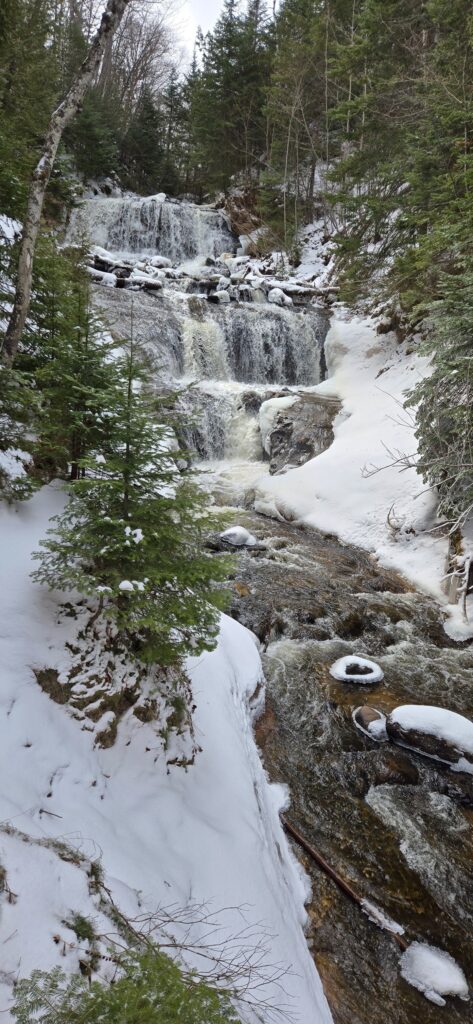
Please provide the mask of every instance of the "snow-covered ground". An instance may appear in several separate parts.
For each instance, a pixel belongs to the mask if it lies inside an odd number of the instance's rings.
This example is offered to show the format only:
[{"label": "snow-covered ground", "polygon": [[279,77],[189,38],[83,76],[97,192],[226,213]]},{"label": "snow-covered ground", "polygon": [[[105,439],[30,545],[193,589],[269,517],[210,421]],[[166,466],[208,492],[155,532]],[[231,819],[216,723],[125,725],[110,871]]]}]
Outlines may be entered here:
[{"label": "snow-covered ground", "polygon": [[[48,968],[55,964],[75,971],[81,954],[71,922],[75,914],[87,916],[101,936],[113,931],[90,871],[90,861],[100,860],[106,884],[119,908],[131,917],[165,907],[191,908],[198,902],[220,917],[219,941],[250,929],[234,942],[243,947],[256,943],[268,978],[282,970],[284,977],[261,988],[260,997],[279,1007],[287,1005],[299,1024],[329,1024],[331,1017],[303,935],[306,883],[283,835],[277,812],[287,799],[284,790],[267,782],[252,735],[251,718],[261,702],[261,666],[255,639],[245,628],[223,616],[218,649],[188,663],[196,709],[194,723],[201,751],[188,769],[167,765],[157,724],[139,722],[130,709],[120,721],[117,743],[108,750],[94,746],[94,735],[40,689],[33,668],[65,668],[65,640],[73,638],[77,625],[72,617],[58,620],[58,599],[30,580],[31,556],[63,498],[54,484],[17,508],[0,507],[2,554],[0,569],[0,631],[2,639],[0,710],[3,737],[0,746],[0,865],[6,872],[6,887],[0,901],[0,1008],[7,1022],[12,981],[36,968]],[[77,852],[73,861],[61,843]],[[268,1009],[260,1020],[273,1020]]]},{"label": "snow-covered ground", "polygon": [[314,388],[313,392],[338,397],[343,404],[334,426],[335,439],[330,448],[304,465],[277,476],[266,476],[257,482],[256,507],[259,512],[293,519],[337,535],[343,541],[369,550],[385,565],[399,570],[412,582],[440,598],[446,551],[446,539],[430,532],[435,523],[436,502],[432,492],[424,486],[415,469],[392,463],[403,456],[412,456],[416,450],[413,417],[403,407],[406,393],[428,370],[427,360],[399,344],[393,334],[378,334],[373,321],[348,315],[341,307],[336,309],[326,341],[328,379]]}]

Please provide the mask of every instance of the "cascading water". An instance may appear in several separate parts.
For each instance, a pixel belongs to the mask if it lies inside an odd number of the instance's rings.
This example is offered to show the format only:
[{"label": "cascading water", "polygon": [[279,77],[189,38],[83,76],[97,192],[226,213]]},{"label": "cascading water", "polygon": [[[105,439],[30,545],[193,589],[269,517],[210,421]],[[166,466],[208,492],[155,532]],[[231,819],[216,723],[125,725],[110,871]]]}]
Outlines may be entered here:
[{"label": "cascading water", "polygon": [[[309,302],[296,308],[279,307],[268,302],[262,289],[247,288],[249,298],[256,294],[258,301],[229,301],[221,306],[208,301],[208,276],[219,279],[219,271],[203,266],[204,260],[235,249],[236,243],[221,213],[189,203],[166,202],[160,197],[139,198],[89,199],[74,213],[67,235],[72,241],[85,232],[93,243],[115,253],[160,254],[179,262],[197,254],[196,273],[189,279],[178,266],[159,291],[134,293],[131,289],[97,288],[96,301],[115,334],[126,338],[133,322],[133,334],[148,355],[161,380],[194,385],[181,396],[181,442],[204,463],[221,500],[241,502],[257,477],[266,470],[257,410],[264,399],[278,394],[280,388],[309,388],[319,382],[321,374],[322,343],[327,323],[319,309]],[[246,403],[244,393],[250,387],[256,396],[254,403]],[[229,482],[229,487],[216,486],[216,479]]]},{"label": "cascading water", "polygon": [[120,198],[96,198],[85,201],[72,215],[68,234],[71,239],[84,236],[92,243],[117,253],[130,253],[159,254],[175,262],[235,251],[236,241],[230,231],[225,216],[218,211],[186,202],[180,203],[163,200],[163,196],[152,196],[145,198],[134,197]]}]

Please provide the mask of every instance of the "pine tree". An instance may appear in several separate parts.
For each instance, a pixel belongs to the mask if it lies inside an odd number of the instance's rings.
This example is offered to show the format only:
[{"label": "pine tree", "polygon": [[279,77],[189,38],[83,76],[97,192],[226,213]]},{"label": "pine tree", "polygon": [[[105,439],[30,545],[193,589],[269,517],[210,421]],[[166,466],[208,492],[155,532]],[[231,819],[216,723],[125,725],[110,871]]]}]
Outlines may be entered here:
[{"label": "pine tree", "polygon": [[106,447],[79,463],[86,476],[74,482],[69,502],[43,546],[40,568],[33,574],[35,579],[57,589],[76,589],[86,595],[99,597],[106,616],[111,619],[132,655],[141,660],[165,664],[177,661],[186,653],[197,653],[214,645],[218,626],[217,608],[223,606],[224,594],[213,585],[224,578],[229,567],[203,549],[203,538],[213,522],[206,512],[205,498],[178,467],[179,453],[174,452],[170,427],[159,422],[159,402],[146,390],[147,371],[138,363],[132,344],[126,358],[119,366],[121,377],[108,412],[110,435]]},{"label": "pine tree", "polygon": [[89,986],[85,978],[78,976],[69,978],[57,968],[48,973],[35,970],[30,979],[20,979],[15,989],[15,1004],[12,1012],[19,1024],[29,1024],[33,1019],[44,1024],[118,1024],[184,1024],[238,1024],[238,1018],[227,995],[193,975],[183,972],[178,965],[157,949],[148,949],[146,953],[121,955],[120,960],[121,973],[110,986],[95,981]]}]

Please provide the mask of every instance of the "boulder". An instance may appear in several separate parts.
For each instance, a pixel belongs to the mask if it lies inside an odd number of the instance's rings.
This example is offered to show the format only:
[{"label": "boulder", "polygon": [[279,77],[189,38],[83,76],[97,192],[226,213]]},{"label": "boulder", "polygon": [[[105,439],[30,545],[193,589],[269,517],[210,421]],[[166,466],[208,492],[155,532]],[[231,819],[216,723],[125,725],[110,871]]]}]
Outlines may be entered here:
[{"label": "boulder", "polygon": [[361,685],[371,685],[382,682],[384,674],[381,668],[374,662],[362,657],[354,655],[348,655],[337,660],[330,668],[330,673],[332,677],[339,681]]},{"label": "boulder", "polygon": [[396,742],[416,750],[425,755],[451,765],[455,770],[473,773],[473,722],[461,715],[449,710],[434,706],[414,705],[402,705],[391,712],[386,719],[386,730],[389,738]]},{"label": "boulder", "polygon": [[271,289],[268,293],[268,302],[276,305],[283,306],[287,306],[292,305],[292,299],[288,296],[285,295],[284,291],[280,288],[275,287]]},{"label": "boulder", "polygon": [[385,726],[386,720],[385,716],[378,710],[367,705],[363,705],[355,709],[352,714],[352,719],[356,728],[371,739],[377,742],[386,742],[387,738]]},{"label": "boulder", "polygon": [[270,460],[270,474],[280,473],[285,467],[299,466],[329,448],[333,440],[333,422],[340,409],[340,404],[337,399],[317,394],[292,395],[293,402],[274,407],[274,415],[270,429],[266,434],[264,446]]},{"label": "boulder", "polygon": [[224,531],[220,535],[220,539],[231,546],[238,547],[246,546],[247,547],[253,547],[258,543],[255,537],[245,528],[239,525],[236,525]]},{"label": "boulder", "polygon": [[228,292],[223,290],[218,290],[208,295],[208,301],[217,304],[223,304],[230,303],[230,296]]}]

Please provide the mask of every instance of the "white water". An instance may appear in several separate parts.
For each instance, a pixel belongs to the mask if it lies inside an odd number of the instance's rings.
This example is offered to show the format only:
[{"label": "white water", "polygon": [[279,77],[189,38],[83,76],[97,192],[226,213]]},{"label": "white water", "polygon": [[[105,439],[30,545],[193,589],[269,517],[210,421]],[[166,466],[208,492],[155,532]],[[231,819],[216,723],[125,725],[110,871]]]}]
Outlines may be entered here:
[{"label": "white water", "polygon": [[160,254],[176,262],[182,262],[198,256],[216,255],[225,251],[232,252],[235,248],[235,240],[231,234],[224,215],[218,211],[188,203],[164,201],[158,196],[144,198],[136,197],[120,198],[97,198],[86,200],[72,213],[68,236],[75,239],[83,235],[92,243],[117,253],[133,253]]},{"label": "white water", "polygon": [[[268,469],[263,451],[258,414],[259,403],[285,387],[305,388],[319,383],[320,375],[323,325],[320,313],[313,305],[295,308],[279,307],[264,301],[231,302],[221,306],[208,302],[205,290],[192,294],[179,288],[203,288],[198,277],[168,280],[160,293],[134,293],[124,289],[97,288],[97,303],[118,335],[126,336],[133,311],[133,335],[146,350],[160,380],[194,385],[180,400],[182,432],[180,442],[197,453],[204,475],[203,479],[216,499],[225,503],[248,504],[254,483]],[[92,198],[74,212],[67,234],[72,242],[85,233],[90,241],[114,253],[158,253],[186,265],[190,257],[197,257],[195,266],[236,248],[237,241],[230,233],[222,212],[192,204],[163,201],[162,197]]]}]

